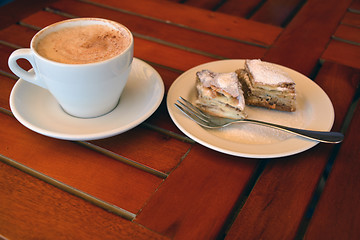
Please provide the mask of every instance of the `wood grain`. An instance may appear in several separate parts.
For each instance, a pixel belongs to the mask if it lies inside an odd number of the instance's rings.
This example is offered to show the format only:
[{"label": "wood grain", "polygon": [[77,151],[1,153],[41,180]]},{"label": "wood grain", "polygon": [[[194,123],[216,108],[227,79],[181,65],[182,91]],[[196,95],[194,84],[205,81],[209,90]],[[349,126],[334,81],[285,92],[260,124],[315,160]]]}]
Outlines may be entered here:
[{"label": "wood grain", "polygon": [[[360,221],[360,208],[358,207],[358,199],[360,199],[360,193],[356,189],[360,189],[360,165],[359,161],[360,151],[360,147],[354,147],[354,143],[360,142],[360,109],[357,105],[354,117],[351,122],[346,138],[343,143],[325,186],[317,207],[312,218],[304,239],[320,239],[318,238],[333,239],[340,235],[344,239],[356,239],[360,238],[360,231],[359,227]],[[358,80],[360,73],[358,69]]]},{"label": "wood grain", "polygon": [[279,38],[272,47],[266,54],[264,58],[265,60],[287,66],[309,76],[313,71],[317,64],[329,40],[342,18],[344,13],[351,3],[351,0],[338,1],[334,0],[328,1],[326,5],[322,1],[316,0],[312,0],[306,2],[306,3],[287,26]]},{"label": "wood grain", "polygon": [[327,48],[321,57],[321,58],[325,60],[332,61],[345,65],[350,66],[356,68],[360,68],[360,62],[358,61],[360,58],[360,46],[353,44],[340,41],[336,40],[331,40]]},{"label": "wood grain", "polygon": [[170,1],[154,0],[150,1],[144,0],[139,0],[134,5],[132,0],[124,0],[120,2],[115,0],[108,0],[104,1],[100,0],[94,0],[91,2],[96,2],[101,4],[131,11],[140,14],[165,21],[171,24],[187,27],[196,30],[230,38],[241,40],[246,42],[255,43],[267,46],[271,45],[281,32],[281,28],[249,20],[234,16],[230,16],[219,12],[208,11],[208,10],[175,3]]},{"label": "wood grain", "polygon": [[0,132],[0,150],[2,154],[14,160],[67,184],[110,203],[125,209],[133,213],[139,211],[143,204],[152,194],[156,190],[162,179],[127,165],[81,146],[75,143],[46,137],[27,129],[23,126],[13,117],[0,113],[0,117],[2,125]]},{"label": "wood grain", "polygon": [[[341,23],[344,24],[350,25],[352,26],[359,27],[360,25],[360,14],[352,12],[349,12],[349,11],[345,13],[344,18],[343,18]],[[359,1],[355,1],[353,2],[357,2]]]},{"label": "wood grain", "polygon": [[187,0],[182,2],[186,4],[187,5],[197,7],[203,9],[211,10],[215,9],[219,2],[218,0]]},{"label": "wood grain", "polygon": [[360,46],[360,29],[354,26],[352,26],[341,24],[339,26],[334,34],[334,37],[339,38],[343,40],[353,42],[354,44],[358,43]]},{"label": "wood grain", "polygon": [[[101,146],[113,152],[131,159],[137,159],[138,162],[156,169],[165,173],[170,173],[180,162],[183,157],[190,147],[192,145],[180,141],[173,138],[167,137],[162,134],[157,134],[150,130],[142,127],[139,127],[120,135],[101,140],[93,141],[94,144]],[[155,143],[157,144],[150,144]]]},{"label": "wood grain", "polygon": [[261,0],[252,0],[244,1],[232,0],[228,0],[223,2],[223,3],[216,11],[222,12],[228,14],[234,15],[239,17],[248,18],[261,6],[262,2]]},{"label": "wood grain", "polygon": [[31,14],[36,11],[38,11],[54,0],[35,0],[31,1],[23,0],[14,0],[9,3],[1,7],[0,8],[0,29],[1,29],[10,25]]},{"label": "wood grain", "polygon": [[[169,239],[221,239],[225,229],[229,229],[226,239],[290,239],[303,237],[299,232],[324,172],[332,158],[336,160],[305,236],[306,239],[333,238],[359,238],[359,212],[356,200],[360,197],[352,190],[358,188],[360,166],[356,161],[359,151],[351,142],[358,142],[359,108],[352,102],[359,85],[358,44],[345,43],[342,39],[357,43],[359,22],[358,1],[346,0],[342,1],[330,0],[325,4],[320,0],[280,0],[236,2],[191,0],[181,5],[174,0],[121,0],[58,0],[50,3],[42,10],[37,6],[22,10],[0,30],[0,56],[5,60],[17,47],[27,47],[36,31],[52,23],[73,17],[103,17],[124,23],[133,31],[135,38],[135,57],[145,60],[162,75],[166,91],[181,73],[197,65],[224,58],[257,58],[287,66],[313,78],[331,99],[335,112],[334,130],[344,129],[344,125],[350,126],[343,144],[338,146],[320,144],[305,152],[289,157],[261,161],[222,154],[195,143],[184,135],[171,120],[166,107],[166,94],[158,110],[143,124],[123,134],[106,139],[88,142],[75,142],[52,139],[33,132],[21,125],[9,112],[8,97],[17,77],[12,77],[6,61],[0,61],[0,238],[19,239]],[[6,158],[17,162],[82,192],[124,209],[136,216],[133,221],[126,220],[62,190],[4,163]],[[164,173],[160,177],[126,164],[121,159],[129,160]],[[350,106],[356,111],[352,122],[347,112]],[[31,68],[27,62],[20,61],[21,66]],[[241,11],[241,15],[227,15]]]},{"label": "wood grain", "polygon": [[7,77],[0,75],[0,107],[5,109],[10,110],[9,101],[10,94],[11,90],[16,82],[15,80],[7,78]]},{"label": "wood grain", "polygon": [[298,9],[300,9],[305,1],[303,0],[270,0],[264,2],[251,17],[251,19],[256,21],[283,27],[287,25],[287,24],[296,13]]},{"label": "wood grain", "polygon": [[131,222],[97,207],[87,202],[26,174],[0,161],[0,234],[8,239],[114,239],[165,239],[164,237],[138,224]]},{"label": "wood grain", "polygon": [[222,227],[227,217],[231,212],[241,194],[246,187],[249,180],[255,169],[257,162],[252,160],[225,155],[195,144],[189,153],[179,166],[170,175],[142,210],[135,220],[135,222],[146,226],[168,237],[179,239],[215,239]]},{"label": "wood grain", "polygon": [[[275,239],[292,239],[297,235],[298,228],[321,177],[326,164],[331,154],[332,145],[319,144],[312,149],[297,155],[290,158],[276,159],[270,161],[251,193],[244,206],[239,214],[226,239],[260,239],[269,236]],[[316,79],[316,81],[326,92],[332,99],[336,113],[336,117],[334,131],[339,130],[341,124],[345,116],[347,109],[350,105],[356,89],[352,87],[353,83],[353,72],[345,67],[331,63],[325,63]],[[340,87],[343,91],[341,95],[337,93]]]},{"label": "wood grain", "polygon": [[[112,9],[102,8],[75,1],[70,4],[63,1],[59,1],[51,5],[52,7],[63,12],[71,14],[75,16],[82,17],[91,16],[111,19],[123,24],[129,28],[138,39],[145,35],[147,39],[167,45],[170,44],[170,47],[174,48],[179,47],[188,51],[196,50],[196,52],[203,52],[203,54],[217,59],[228,58],[234,58],[237,56],[248,56],[252,55],[257,56],[262,56],[265,52],[265,48],[249,45],[242,42],[231,39],[221,37],[210,34],[197,31],[177,25],[169,24],[168,22],[155,20],[151,18],[120,12]],[[142,44],[135,41],[135,45],[143,46]],[[229,46],[226,48],[222,47],[224,46]]]}]

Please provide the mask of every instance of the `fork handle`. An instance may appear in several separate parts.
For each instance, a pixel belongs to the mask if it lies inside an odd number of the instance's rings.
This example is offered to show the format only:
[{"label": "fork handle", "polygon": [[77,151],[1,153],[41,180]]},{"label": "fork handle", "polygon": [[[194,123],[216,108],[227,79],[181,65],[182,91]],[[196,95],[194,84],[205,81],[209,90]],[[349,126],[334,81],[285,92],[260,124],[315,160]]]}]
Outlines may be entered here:
[{"label": "fork handle", "polygon": [[256,124],[270,127],[288,132],[307,138],[313,140],[326,143],[338,143],[344,140],[344,136],[342,133],[338,132],[334,132],[316,131],[300,129],[288,127],[271,123],[250,119],[244,119],[240,121],[250,122]]}]

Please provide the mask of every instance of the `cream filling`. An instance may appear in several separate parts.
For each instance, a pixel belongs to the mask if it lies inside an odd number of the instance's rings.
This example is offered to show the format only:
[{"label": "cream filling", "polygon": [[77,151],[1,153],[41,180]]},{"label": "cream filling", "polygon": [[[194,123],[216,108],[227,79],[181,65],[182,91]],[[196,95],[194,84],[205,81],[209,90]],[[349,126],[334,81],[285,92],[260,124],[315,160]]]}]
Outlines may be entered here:
[{"label": "cream filling", "polygon": [[290,100],[291,99],[295,99],[296,95],[295,90],[291,88],[290,89],[286,88],[280,88],[281,89],[280,91],[278,87],[267,86],[261,85],[261,88],[258,84],[255,88],[253,85],[253,82],[251,81],[251,77],[246,73],[241,76],[245,81],[252,95],[254,95],[265,98],[267,96],[282,99],[286,99]]}]

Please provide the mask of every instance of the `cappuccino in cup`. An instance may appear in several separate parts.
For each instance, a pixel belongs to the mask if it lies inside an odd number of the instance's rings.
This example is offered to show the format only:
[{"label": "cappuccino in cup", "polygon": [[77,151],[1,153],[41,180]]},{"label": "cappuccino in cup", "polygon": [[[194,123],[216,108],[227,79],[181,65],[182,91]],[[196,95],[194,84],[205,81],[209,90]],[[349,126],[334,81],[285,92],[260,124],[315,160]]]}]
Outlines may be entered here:
[{"label": "cappuccino in cup", "polygon": [[87,25],[85,26],[78,26],[65,28],[51,33],[42,38],[35,46],[36,51],[42,56],[50,60],[62,63],[71,64],[83,64],[97,62],[106,60],[122,53],[130,44],[130,38],[125,30],[121,28],[117,28],[101,25]]},{"label": "cappuccino in cup", "polygon": [[[131,32],[124,26],[116,22],[104,19],[94,18],[76,18],[53,24],[39,31],[33,38],[28,49],[18,49],[10,55],[8,63],[11,70],[23,80],[47,89],[54,97],[65,112],[72,116],[83,118],[92,118],[106,114],[113,110],[117,105],[130,73],[133,56],[133,37]],[[26,71],[18,65],[17,60],[22,58],[28,60],[33,67],[33,71]]]}]

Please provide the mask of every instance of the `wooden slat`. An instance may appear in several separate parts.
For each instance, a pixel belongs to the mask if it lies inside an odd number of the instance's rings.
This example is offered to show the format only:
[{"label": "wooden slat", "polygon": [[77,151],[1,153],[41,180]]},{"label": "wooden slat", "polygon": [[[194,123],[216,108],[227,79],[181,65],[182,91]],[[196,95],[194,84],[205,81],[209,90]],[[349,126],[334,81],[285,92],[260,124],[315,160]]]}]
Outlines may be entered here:
[{"label": "wooden slat", "polygon": [[1,7],[0,8],[0,29],[1,29],[17,22],[28,15],[32,14],[32,13],[41,9],[54,0],[35,0],[31,1],[23,0],[14,0],[9,3]]},{"label": "wooden slat", "polygon": [[184,4],[201,8],[225,13],[241,17],[248,18],[255,21],[273,25],[281,27],[285,26],[302,6],[305,1],[303,0],[275,0],[261,1],[257,0],[245,1],[236,1],[232,0],[224,1],[215,1],[217,0],[210,1],[188,0],[184,2]]},{"label": "wooden slat", "polygon": [[360,65],[359,61],[360,57],[360,32],[359,28],[360,24],[360,14],[349,12],[347,12],[343,18],[340,24],[336,30],[327,48],[323,54],[321,58],[325,60],[335,61],[335,62],[357,68],[360,68]]},{"label": "wooden slat", "polygon": [[2,235],[6,239],[104,239],[165,239],[164,237],[142,226],[124,219],[63,191],[12,167],[0,161],[0,239]]},{"label": "wooden slat", "polygon": [[4,29],[0,30],[0,39],[5,42],[13,44],[23,48],[29,48],[30,46],[30,42],[32,38],[32,36],[36,34],[37,31],[33,29],[25,27],[23,27],[17,24],[14,24]]},{"label": "wooden slat", "polygon": [[[94,144],[101,146],[111,151],[127,157],[131,159],[136,159],[138,162],[151,167],[165,173],[170,173],[180,162],[182,158],[191,145],[177,140],[173,138],[167,137],[161,134],[156,134],[152,131],[142,127],[138,127],[130,131],[111,138],[101,140],[93,141]],[[150,144],[155,143],[157,144]]]},{"label": "wooden slat", "polygon": [[342,21],[342,24],[345,24],[357,27],[360,27],[360,14],[358,13],[350,12],[346,12],[346,13]]},{"label": "wooden slat", "polygon": [[[63,141],[42,136],[27,129],[18,122],[13,117],[0,113],[0,117],[2,125],[0,132],[0,145],[3,146],[2,155],[12,159],[58,180],[62,182],[98,198],[134,213],[136,213],[152,194],[157,187],[161,183],[162,179],[95,152],[69,141]],[[130,185],[134,187],[129,188]]]},{"label": "wooden slat", "polygon": [[257,163],[256,161],[243,159],[222,154],[206,148],[197,144],[196,143],[178,168],[175,169],[145,206],[134,221],[145,226],[170,238],[181,239],[215,239],[239,197],[244,190],[249,179],[253,173]]},{"label": "wooden slat", "polygon": [[[245,204],[234,223],[226,239],[258,239],[269,237],[276,239],[294,239],[297,233],[298,228],[316,188],[331,153],[332,145],[319,144],[312,149],[305,152],[289,158],[275,159],[270,161],[251,193]],[[321,86],[331,99],[335,110],[335,123],[333,129],[339,131],[347,110],[350,105],[356,89],[354,86],[354,72],[347,67],[326,62],[316,78],[316,82]],[[341,94],[337,89],[342,89]]]},{"label": "wooden slat", "polygon": [[[356,111],[349,128],[347,136],[343,143],[337,158],[334,164],[327,181],[322,195],[318,203],[304,239],[360,239],[360,230],[358,226],[360,225],[360,208],[358,207],[360,196],[359,187],[360,189],[360,164],[359,160],[360,152],[360,147],[354,147],[354,143],[359,143],[360,139],[360,109],[357,105]],[[360,71],[357,69],[357,78],[359,84],[360,75]]]},{"label": "wooden slat", "polygon": [[57,14],[43,10],[44,11],[38,11],[27,17],[22,19],[20,22],[20,23],[24,24],[28,24],[36,27],[40,29],[41,29],[47,26],[56,22],[62,21],[68,19],[69,19],[69,17]]},{"label": "wooden slat", "polygon": [[221,1],[217,0],[186,0],[181,2],[187,5],[204,9],[210,10],[214,10],[218,5]]},{"label": "wooden slat", "polygon": [[321,57],[321,58],[325,60],[337,62],[337,63],[349,66],[356,68],[360,68],[360,45],[351,44],[340,41],[335,40],[331,40],[326,50]]},{"label": "wooden slat", "polygon": [[240,17],[247,18],[252,15],[255,10],[260,6],[262,1],[260,0],[250,0],[244,1],[232,0],[228,0],[223,2],[223,3],[216,11]]},{"label": "wooden slat", "polygon": [[[203,52],[204,55],[209,55],[210,57],[219,59],[226,58],[236,58],[236,56],[261,56],[265,53],[265,49],[261,47],[253,46],[237,41],[216,36],[169,24],[165,21],[157,21],[152,19],[140,17],[135,15],[124,13],[110,9],[98,7],[75,1],[70,4],[65,1],[60,1],[52,4],[52,7],[73,15],[81,17],[91,16],[111,19],[119,22],[125,25],[139,38],[146,35],[146,39],[156,38],[153,41],[159,41],[165,45],[169,45],[173,48],[174,47],[184,48],[189,51],[196,48],[196,52]],[[227,45],[227,48],[222,47]]]},{"label": "wooden slat", "polygon": [[267,0],[251,17],[251,19],[257,21],[278,26],[285,26],[296,13],[302,6],[305,0]]},{"label": "wooden slat", "polygon": [[[335,113],[335,119],[333,128],[335,131],[339,131],[342,125],[345,120],[345,116],[351,103],[360,79],[358,77],[357,72],[353,69],[349,67],[341,65],[331,62],[325,62],[322,67],[318,75],[315,80],[318,85],[325,91],[329,97],[333,105]],[[341,88],[341,91],[338,90]]]},{"label": "wooden slat", "polygon": [[3,58],[7,60],[0,61],[0,69],[6,72],[11,72],[8,66],[7,61],[8,58],[14,49],[11,48],[4,45],[0,44],[0,55],[5,57]]},{"label": "wooden slat", "polygon": [[175,137],[185,136],[184,135],[174,124],[171,119],[168,113],[166,104],[166,100],[165,97],[162,103],[154,114],[148,118],[145,122],[146,125],[148,123],[152,126],[159,127],[165,131],[169,131],[169,135],[170,134],[180,135]]},{"label": "wooden slat", "polygon": [[305,4],[293,19],[288,25],[282,34],[272,47],[266,54],[264,59],[273,62],[281,64],[296,70],[306,75],[310,75],[314,69],[331,36],[335,30],[342,18],[344,13],[351,3],[351,0],[338,1],[336,0],[329,0],[326,5],[320,0],[308,0]]},{"label": "wooden slat", "polygon": [[[326,154],[329,150],[328,146],[322,145],[301,154],[292,158],[273,159],[267,167],[256,184],[250,195],[227,235],[226,239],[264,239],[268,237],[274,239],[294,239],[308,202],[310,201],[321,171],[326,162]],[[300,169],[306,169],[306,173],[299,174]]]},{"label": "wooden slat", "polygon": [[334,34],[334,37],[339,38],[342,40],[353,42],[354,44],[358,44],[360,48],[360,29],[357,27],[341,24],[339,26]]},{"label": "wooden slat", "polygon": [[0,107],[5,109],[10,110],[9,101],[10,93],[16,81],[12,79],[10,79],[4,76],[0,75]]},{"label": "wooden slat", "polygon": [[101,4],[113,6],[113,7],[130,11],[164,21],[166,21],[170,24],[174,24],[190,28],[196,30],[208,32],[213,34],[230,38],[267,46],[271,45],[281,32],[281,28],[249,20],[234,16],[230,16],[219,12],[213,12],[198,8],[161,0],[154,0],[150,1],[144,0],[137,0],[137,4],[133,4],[133,0],[122,0],[121,2],[116,0],[92,0],[92,2],[96,2]]},{"label": "wooden slat", "polygon": [[[144,60],[172,68],[178,70],[185,71],[195,66],[212,61],[217,60],[217,59],[184,50],[163,45],[163,44],[139,38],[135,38],[134,44],[137,48],[134,48],[134,56]],[[157,52],[154,55],[154,50]]]},{"label": "wooden slat", "polygon": [[349,9],[349,10],[356,11],[356,10],[360,11],[360,1],[358,0],[354,0]]},{"label": "wooden slat", "polygon": [[[75,143],[47,138],[32,132],[20,125],[13,117],[0,113],[1,131],[0,145],[5,147],[1,153],[78,188],[122,207],[138,215],[133,223],[113,221],[107,215],[103,221],[101,212],[92,211],[100,217],[94,219],[88,211],[66,224],[69,215],[62,218],[53,213],[67,210],[67,204],[60,204],[60,210],[49,207],[46,203],[61,203],[61,196],[52,201],[47,195],[43,203],[47,212],[33,205],[33,201],[42,197],[39,192],[54,193],[31,180],[27,180],[36,193],[26,192],[29,186],[20,182],[22,176],[17,177],[18,191],[11,189],[13,172],[6,176],[6,181],[0,188],[0,213],[4,212],[12,224],[5,226],[13,235],[3,235],[11,239],[24,238],[18,231],[29,232],[31,227],[37,226],[34,236],[46,224],[41,219],[50,218],[50,226],[57,224],[61,230],[68,228],[73,231],[71,224],[79,228],[91,220],[103,223],[116,231],[110,238],[120,238],[116,232],[126,231],[124,238],[146,239],[160,237],[155,232],[170,238],[191,239],[215,239],[244,192],[257,166],[257,161],[234,157],[215,152],[202,146],[176,140],[168,134],[162,134],[151,127],[158,127],[180,134],[168,116],[164,100],[159,109],[146,123],[124,134],[108,139],[90,142],[124,157],[153,167],[170,175],[165,180],[126,165],[111,158]],[[318,0],[309,0],[285,29],[219,13],[160,0],[140,0],[135,3],[131,0],[94,0],[95,4],[89,4],[85,1],[60,0],[45,11],[40,11],[23,21],[39,28],[64,18],[60,14],[103,17],[126,23],[135,34],[135,56],[148,61],[163,75],[166,90],[181,72],[199,64],[221,58],[260,58],[287,66],[308,75],[312,72],[343,16],[344,11],[350,4],[350,0],[340,1],[331,0],[324,5]],[[255,186],[229,233],[228,238],[257,239],[264,237],[291,239],[295,234],[332,149],[331,145],[320,144],[313,149],[293,157],[271,160]],[[334,104],[336,115],[335,130],[339,130],[355,90],[354,83],[358,82],[349,68],[325,61],[316,80],[329,95]],[[24,45],[30,39],[33,31],[26,28],[19,33],[20,26],[13,25],[0,33],[0,40],[6,40],[5,45],[0,43],[0,54],[7,57],[14,48],[9,43]],[[0,101],[1,107],[8,108],[6,100],[14,80],[0,76],[0,81],[7,80]],[[21,218],[32,206],[31,216],[45,216],[28,226],[24,225],[30,217]],[[1,205],[20,209],[12,219],[8,210]],[[79,204],[71,199],[65,198],[81,211],[86,202]],[[98,229],[97,222],[84,227],[84,231],[91,227],[90,233]],[[81,229],[74,238],[90,238]],[[24,197],[24,207],[17,205],[15,200]],[[9,72],[4,60],[0,65],[1,70]],[[256,43],[270,48],[264,59],[266,48],[255,47]],[[129,236],[132,230],[144,235]],[[3,193],[12,193],[9,198],[2,198]],[[52,157],[51,161],[42,159],[44,155]],[[78,210],[70,209],[69,214],[76,214]],[[61,10],[58,15],[48,11]],[[115,225],[107,225],[109,218]],[[226,46],[229,50],[223,50],[220,46]],[[19,36],[9,36],[12,32]],[[341,225],[340,230],[348,230]]]},{"label": "wooden slat", "polygon": [[[0,43],[0,52],[1,56],[4,56],[4,60],[2,61],[0,61],[0,70],[5,72],[8,73],[12,74],[12,73],[8,66],[8,59],[10,55],[15,49],[15,48],[4,45]],[[29,70],[31,67],[30,63],[26,60],[22,59],[19,59],[18,62],[19,66],[26,70]],[[21,35],[20,33],[19,35]]]}]

